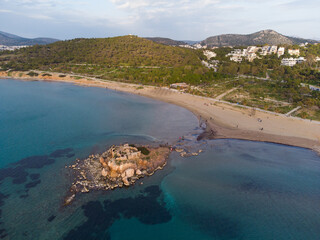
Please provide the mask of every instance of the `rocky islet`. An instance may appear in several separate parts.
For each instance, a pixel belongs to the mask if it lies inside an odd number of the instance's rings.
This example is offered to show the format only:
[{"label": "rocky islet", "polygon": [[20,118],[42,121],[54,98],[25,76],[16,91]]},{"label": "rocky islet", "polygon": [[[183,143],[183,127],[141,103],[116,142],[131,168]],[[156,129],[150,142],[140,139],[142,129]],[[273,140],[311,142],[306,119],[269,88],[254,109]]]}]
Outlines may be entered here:
[{"label": "rocky islet", "polygon": [[69,167],[75,177],[74,181],[67,196],[64,201],[64,205],[70,204],[79,192],[85,193],[91,190],[110,190],[118,187],[129,186],[135,183],[139,179],[148,176],[153,175],[155,171],[162,169],[165,165],[171,149],[167,146],[152,147],[146,146],[138,146],[126,144],[118,146],[112,146],[105,152],[101,154],[91,155],[87,158],[83,160],[77,159],[75,163]]}]

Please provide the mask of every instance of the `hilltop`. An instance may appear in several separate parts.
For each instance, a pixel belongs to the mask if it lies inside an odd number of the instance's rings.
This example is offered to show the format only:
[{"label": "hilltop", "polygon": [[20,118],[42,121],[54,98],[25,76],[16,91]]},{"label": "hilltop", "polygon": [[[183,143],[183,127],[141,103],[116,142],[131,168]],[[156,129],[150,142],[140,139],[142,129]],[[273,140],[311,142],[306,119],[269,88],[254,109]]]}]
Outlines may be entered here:
[{"label": "hilltop", "polygon": [[179,41],[168,38],[156,37],[146,37],[145,39],[151,40],[151,41],[162,44],[172,46],[187,45],[188,43],[183,41]]},{"label": "hilltop", "polygon": [[0,45],[13,46],[18,46],[27,45],[29,46],[38,44],[41,45],[49,44],[55,42],[60,40],[49,38],[33,38],[35,39],[24,38],[19,36],[4,32],[0,31]]},{"label": "hilltop", "polygon": [[272,30],[264,30],[251,34],[244,35],[238,34],[227,34],[215,36],[210,37],[201,42],[202,45],[206,45],[209,47],[237,46],[261,45],[267,44],[272,45],[277,45],[284,44],[291,45],[303,43],[307,42],[312,43],[318,42],[314,40],[305,39],[301,38],[289,37]]}]

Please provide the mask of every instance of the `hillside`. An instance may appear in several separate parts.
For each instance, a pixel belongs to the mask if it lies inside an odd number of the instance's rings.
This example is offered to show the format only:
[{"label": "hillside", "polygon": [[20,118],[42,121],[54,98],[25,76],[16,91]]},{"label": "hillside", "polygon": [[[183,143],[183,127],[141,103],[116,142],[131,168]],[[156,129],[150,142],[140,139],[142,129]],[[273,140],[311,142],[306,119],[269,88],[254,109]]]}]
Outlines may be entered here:
[{"label": "hillside", "polygon": [[165,83],[179,81],[184,81],[193,82],[212,78],[212,76],[202,76],[209,70],[201,64],[202,52],[190,49],[163,45],[155,42],[134,36],[124,36],[120,37],[95,39],[77,39],[57,42],[47,45],[39,45],[9,53],[0,54],[0,66],[2,65],[4,69],[25,70],[30,70],[34,69],[48,71],[83,74],[108,79],[113,79],[123,81],[151,83],[160,82]]},{"label": "hillside", "polygon": [[207,45],[210,47],[218,46],[216,47],[231,46],[238,46],[261,45],[265,44],[274,45],[286,44],[290,45],[297,44],[308,42],[313,43],[318,41],[291,37],[285,36],[272,30],[265,30],[254,33],[246,35],[236,34],[229,34],[214,36],[210,37],[200,43],[203,45]]},{"label": "hillside", "polygon": [[187,45],[187,43],[183,41],[179,41],[168,38],[156,37],[146,37],[145,39],[151,40],[151,41],[162,44],[172,46]]},{"label": "hillside", "polygon": [[38,65],[36,67],[44,67],[48,65],[71,64],[102,64],[110,66],[150,66],[167,67],[187,65],[199,65],[200,61],[194,51],[187,49],[161,45],[135,36],[124,36],[120,37],[95,39],[77,39],[65,41],[61,41],[45,46],[36,46],[20,50],[16,55],[12,55],[12,58],[18,62],[28,65]]},{"label": "hillside", "polygon": [[58,41],[57,39],[45,38],[39,38],[31,39],[25,38],[8,33],[0,31],[0,45],[12,46],[29,45],[37,45],[35,44],[43,45],[52,43]]}]

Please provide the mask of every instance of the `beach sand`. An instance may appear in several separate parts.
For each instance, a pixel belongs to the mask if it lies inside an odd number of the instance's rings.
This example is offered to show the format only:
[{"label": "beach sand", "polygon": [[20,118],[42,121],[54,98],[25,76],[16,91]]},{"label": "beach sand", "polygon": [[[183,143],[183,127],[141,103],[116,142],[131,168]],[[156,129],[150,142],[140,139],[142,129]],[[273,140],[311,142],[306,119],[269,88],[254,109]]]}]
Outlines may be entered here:
[{"label": "beach sand", "polygon": [[82,86],[99,87],[136,94],[174,104],[178,105],[187,109],[194,113],[201,121],[207,123],[207,128],[202,137],[213,138],[229,138],[277,143],[300,147],[308,148],[320,153],[320,122],[290,117],[280,114],[274,114],[251,109],[247,109],[230,105],[213,99],[182,93],[178,91],[165,88],[156,87],[102,80],[91,78],[85,78],[79,79],[66,74],[66,77],[59,77],[60,73],[49,73],[53,76],[48,76],[30,77],[22,72],[11,72],[9,77],[6,72],[0,72],[0,78],[10,78],[26,80],[41,80],[65,82],[73,83]]}]

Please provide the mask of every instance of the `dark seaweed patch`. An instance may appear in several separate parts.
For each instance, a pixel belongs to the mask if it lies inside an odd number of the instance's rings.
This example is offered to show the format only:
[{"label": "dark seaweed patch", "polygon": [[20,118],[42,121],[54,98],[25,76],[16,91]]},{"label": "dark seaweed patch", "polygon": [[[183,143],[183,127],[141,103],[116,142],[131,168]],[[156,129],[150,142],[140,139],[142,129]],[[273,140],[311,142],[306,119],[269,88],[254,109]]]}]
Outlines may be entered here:
[{"label": "dark seaweed patch", "polygon": [[9,177],[13,178],[12,183],[15,184],[21,184],[26,182],[27,181],[28,173],[23,169],[25,168],[18,166],[20,167],[17,167],[11,170],[9,174],[10,174]]},{"label": "dark seaweed patch", "polygon": [[68,154],[66,156],[67,158],[71,158],[75,156],[75,154],[73,153]]},{"label": "dark seaweed patch", "polygon": [[25,184],[25,188],[28,189],[36,187],[37,185],[41,183],[41,180],[38,180]]},{"label": "dark seaweed patch", "polygon": [[84,239],[110,239],[110,236],[107,230],[110,228],[114,221],[122,217],[129,218],[136,218],[143,223],[148,224],[158,224],[170,221],[172,217],[164,205],[163,201],[157,200],[161,194],[161,189],[157,186],[152,186],[145,189],[142,194],[135,198],[126,198],[113,201],[109,201],[107,200],[102,203],[98,201],[92,201],[82,206],[84,213],[88,220],[83,224],[70,231],[64,239],[75,239],[79,240]]},{"label": "dark seaweed patch", "polygon": [[7,234],[5,229],[0,229],[4,231],[3,232],[0,236],[1,239],[3,239],[7,237],[9,235]]},{"label": "dark seaweed patch", "polygon": [[24,199],[30,196],[27,194],[23,194],[25,195],[20,195],[19,198]]},{"label": "dark seaweed patch", "polygon": [[47,220],[48,222],[52,222],[56,217],[55,215],[51,215]]},{"label": "dark seaweed patch", "polygon": [[73,149],[71,148],[68,148],[64,149],[59,149],[55,151],[50,154],[50,157],[56,158],[60,158],[68,155],[72,152],[73,152]]},{"label": "dark seaweed patch", "polygon": [[[4,205],[4,199],[8,198],[9,196],[10,195],[6,195],[0,192],[0,207]],[[1,216],[1,211],[0,213],[0,218]]]},{"label": "dark seaweed patch", "polygon": [[19,184],[24,183],[27,179],[28,173],[24,171],[25,170],[21,167],[15,167],[17,168],[12,168],[0,169],[0,180],[3,180],[9,177],[13,178],[13,183],[15,184]]},{"label": "dark seaweed patch", "polygon": [[32,181],[39,179],[40,178],[40,174],[30,174],[30,176],[29,176],[31,180],[34,180]]},{"label": "dark seaweed patch", "polygon": [[50,158],[46,155],[42,155],[44,156],[33,156],[22,159],[16,163],[12,164],[14,165],[18,165],[24,168],[35,169],[35,168],[38,169],[42,168],[47,165],[53,164],[55,161],[54,159]]},{"label": "dark seaweed patch", "polygon": [[[61,157],[65,155],[71,155],[73,150],[70,148],[68,149],[58,150],[50,154],[50,156],[46,155],[40,156],[33,156],[24,158],[17,162],[12,164],[8,168],[0,169],[0,184],[4,179],[8,178],[12,178],[12,184],[22,184],[27,182],[29,173],[28,174],[27,169],[38,169],[42,168],[47,165],[53,164],[56,160],[51,157],[57,157],[55,158]],[[21,198],[28,198],[28,190],[35,187],[41,183],[40,174],[34,173],[29,176],[32,182],[25,184],[25,194],[18,196]],[[4,205],[4,199],[9,196],[4,194],[0,193],[0,207]],[[0,239],[6,238],[7,234],[5,229],[0,229]],[[1,213],[2,213],[0,208],[0,220],[1,218]]]},{"label": "dark seaweed patch", "polygon": [[[53,164],[56,161],[52,158],[49,158],[49,156],[45,155],[41,156],[33,156],[21,159],[21,160],[15,163],[11,164],[11,167],[2,169],[0,169],[0,181],[1,181],[9,177],[13,178],[12,183],[15,184],[22,184],[26,182],[29,174],[26,170],[29,169],[39,169],[44,167],[44,166]],[[41,176],[38,174],[31,174],[30,177],[33,180],[37,179]]]},{"label": "dark seaweed patch", "polygon": [[[3,206],[4,204],[4,199],[8,198],[9,196],[10,195],[5,195],[2,193],[0,193],[0,206]],[[0,238],[2,239],[6,237],[7,236],[7,232],[6,229],[0,229]],[[0,220],[2,216],[2,211],[0,208]],[[1,223],[2,225],[2,222]]]}]

